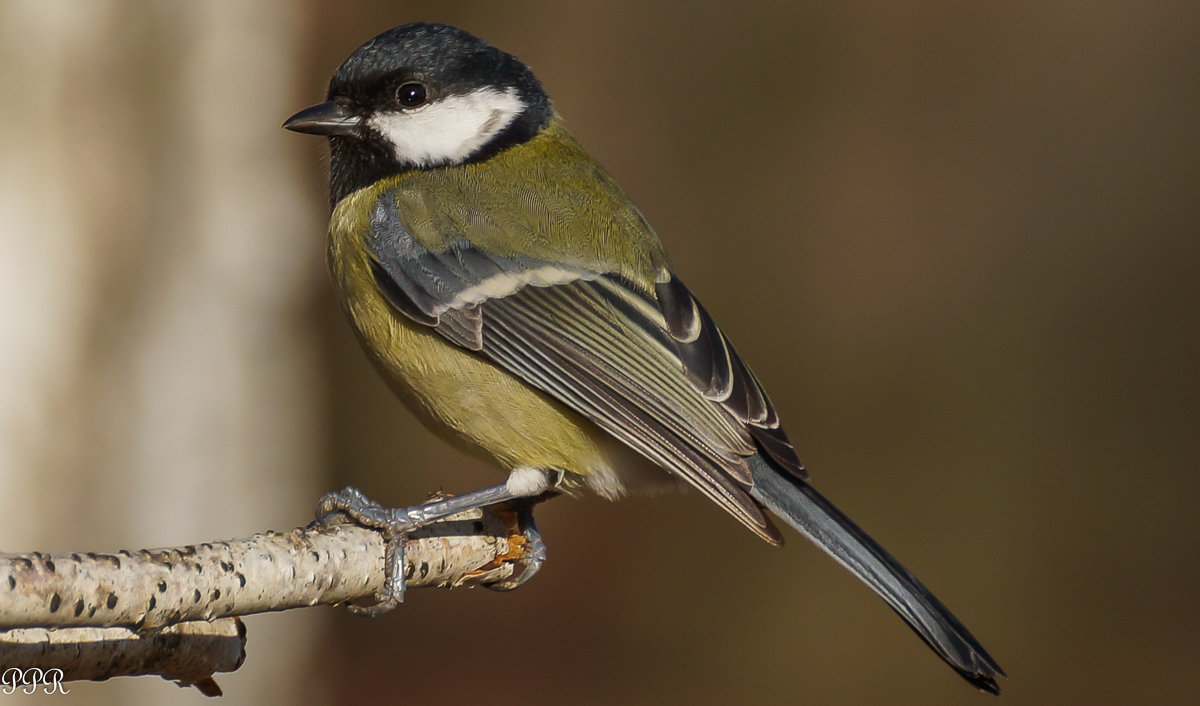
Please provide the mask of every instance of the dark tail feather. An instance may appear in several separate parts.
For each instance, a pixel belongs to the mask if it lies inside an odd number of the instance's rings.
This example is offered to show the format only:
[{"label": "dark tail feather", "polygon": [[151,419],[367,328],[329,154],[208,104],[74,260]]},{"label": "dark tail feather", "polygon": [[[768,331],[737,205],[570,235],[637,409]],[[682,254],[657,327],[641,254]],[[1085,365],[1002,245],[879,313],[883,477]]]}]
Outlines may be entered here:
[{"label": "dark tail feather", "polygon": [[981,690],[996,694],[1000,692],[995,677],[1007,675],[953,614],[900,563],[833,505],[805,482],[788,477],[773,468],[760,456],[750,459],[755,486],[750,490],[753,497],[828,553],[883,598],[934,651],[964,678]]}]

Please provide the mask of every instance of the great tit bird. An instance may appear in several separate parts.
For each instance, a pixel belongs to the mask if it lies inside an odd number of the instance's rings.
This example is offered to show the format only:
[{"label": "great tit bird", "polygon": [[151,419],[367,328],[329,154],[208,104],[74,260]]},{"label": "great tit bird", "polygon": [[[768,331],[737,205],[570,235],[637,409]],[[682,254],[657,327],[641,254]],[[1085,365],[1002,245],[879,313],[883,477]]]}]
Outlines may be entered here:
[{"label": "great tit bird", "polygon": [[938,655],[974,686],[996,694],[1003,671],[952,613],[902,565],[812,487],[772,404],[753,373],[672,267],[652,227],[608,173],[574,140],[535,76],[521,61],[460,29],[442,24],[414,23],[388,30],[356,49],[334,74],[324,102],[293,115],[284,128],[328,137],[330,150],[329,267],[342,303],[368,355],[405,404],[438,436],[510,473],[504,484],[468,495],[458,507],[536,496],[550,490],[588,490],[609,499],[661,486],[689,484],[772,545],[783,541],[767,512],[798,530],[878,593]]}]

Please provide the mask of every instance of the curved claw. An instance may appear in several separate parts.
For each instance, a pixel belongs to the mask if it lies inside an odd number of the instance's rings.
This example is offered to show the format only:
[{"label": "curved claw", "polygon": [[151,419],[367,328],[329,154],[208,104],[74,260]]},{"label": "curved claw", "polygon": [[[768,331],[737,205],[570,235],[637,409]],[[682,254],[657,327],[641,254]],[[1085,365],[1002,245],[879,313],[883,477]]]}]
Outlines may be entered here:
[{"label": "curved claw", "polygon": [[363,617],[377,617],[397,607],[404,601],[405,591],[404,554],[407,537],[406,533],[388,537],[385,547],[385,583],[383,589],[375,595],[376,602],[369,605],[348,604],[347,608],[352,612]]},{"label": "curved claw", "polygon": [[535,575],[544,563],[547,557],[546,545],[534,521],[533,510],[540,498],[534,498],[514,502],[519,528],[527,543],[522,554],[522,558],[517,564],[517,572],[505,581],[489,584],[485,587],[497,591],[510,591],[521,587]]}]

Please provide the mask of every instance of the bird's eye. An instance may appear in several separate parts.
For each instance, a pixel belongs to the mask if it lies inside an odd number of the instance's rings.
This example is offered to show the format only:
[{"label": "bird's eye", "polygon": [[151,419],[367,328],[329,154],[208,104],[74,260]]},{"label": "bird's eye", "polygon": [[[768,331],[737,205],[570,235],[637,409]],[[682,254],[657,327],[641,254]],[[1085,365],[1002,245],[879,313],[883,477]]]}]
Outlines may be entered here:
[{"label": "bird's eye", "polygon": [[427,99],[427,90],[425,85],[419,82],[406,82],[397,89],[397,100],[400,105],[406,108],[416,108],[426,103]]}]

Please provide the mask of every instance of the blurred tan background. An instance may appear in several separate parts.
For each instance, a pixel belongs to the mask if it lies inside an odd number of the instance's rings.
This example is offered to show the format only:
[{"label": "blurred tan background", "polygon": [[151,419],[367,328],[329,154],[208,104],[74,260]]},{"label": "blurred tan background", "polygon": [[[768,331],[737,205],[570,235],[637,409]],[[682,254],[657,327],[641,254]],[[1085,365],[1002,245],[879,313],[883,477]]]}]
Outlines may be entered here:
[{"label": "blurred tan background", "polygon": [[[305,523],[320,492],[352,482],[387,503],[411,503],[438,486],[460,492],[498,479],[495,472],[460,457],[418,427],[375,378],[337,310],[323,272],[324,146],[277,128],[290,113],[320,99],[330,73],[360,42],[396,24],[427,18],[459,24],[530,62],[581,139],[617,177],[660,231],[679,268],[768,386],[818,486],[913,569],[957,613],[1009,672],[1002,704],[1194,704],[1200,647],[1200,442],[1200,6],[1190,2],[970,5],[938,1],[903,10],[897,3],[385,2],[88,2],[0,0],[0,542],[4,551],[104,550],[194,542]],[[694,494],[613,505],[597,500],[553,502],[538,514],[552,556],[538,578],[516,593],[419,591],[394,613],[369,622],[330,608],[251,618],[248,664],[220,680],[227,704],[359,703],[634,704],[984,704],[878,600],[799,537],[773,551]],[[202,703],[199,694],[148,678],[72,685],[72,703]]]}]

